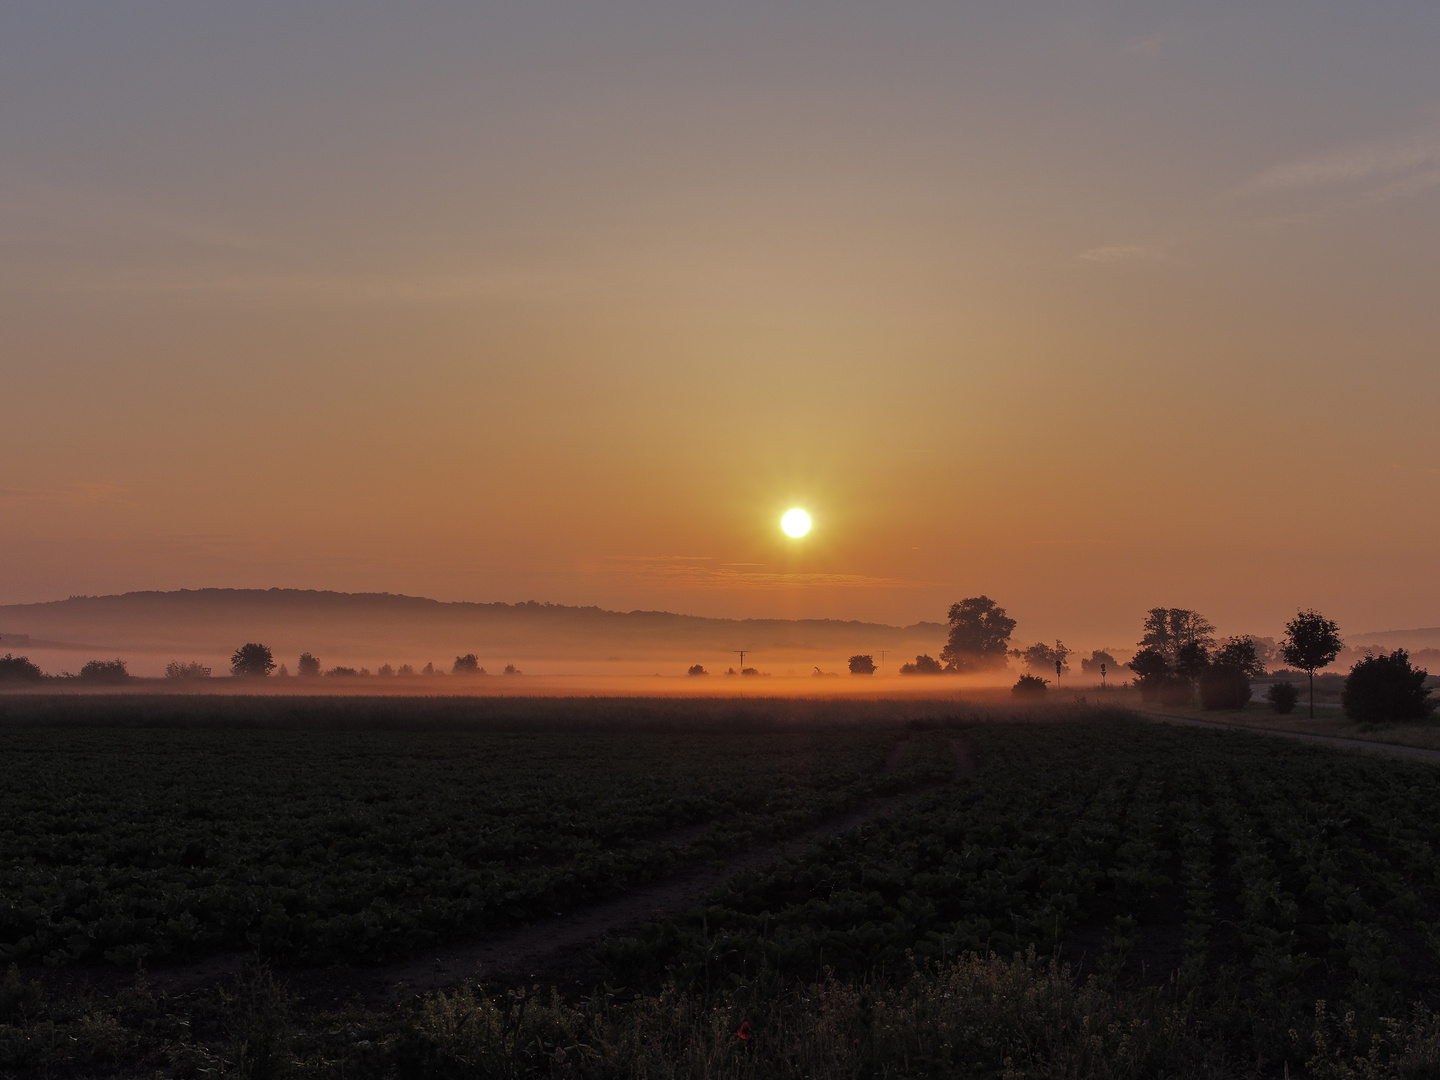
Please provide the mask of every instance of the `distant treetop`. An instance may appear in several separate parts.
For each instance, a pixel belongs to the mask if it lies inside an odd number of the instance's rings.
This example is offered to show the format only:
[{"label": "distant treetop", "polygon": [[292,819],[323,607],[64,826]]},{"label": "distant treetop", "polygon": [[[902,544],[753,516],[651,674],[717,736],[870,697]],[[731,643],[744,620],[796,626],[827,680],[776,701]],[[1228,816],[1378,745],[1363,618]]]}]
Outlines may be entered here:
[{"label": "distant treetop", "polygon": [[270,649],[259,643],[247,643],[236,650],[231,659],[231,674],[238,677],[267,677],[276,666]]}]

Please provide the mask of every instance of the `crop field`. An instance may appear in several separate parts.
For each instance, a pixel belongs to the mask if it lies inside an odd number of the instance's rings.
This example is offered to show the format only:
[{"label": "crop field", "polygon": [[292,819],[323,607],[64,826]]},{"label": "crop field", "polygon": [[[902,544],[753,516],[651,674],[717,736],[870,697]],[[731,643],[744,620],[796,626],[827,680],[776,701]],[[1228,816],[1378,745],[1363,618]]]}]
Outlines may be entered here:
[{"label": "crop field", "polygon": [[[422,724],[422,706],[382,723],[194,723],[38,723],[0,711],[7,766],[0,802],[0,955],[15,965],[0,990],[0,1070],[20,1075],[250,1075],[441,1076],[1112,1076],[1434,1076],[1440,1050],[1440,767],[1230,732],[1170,728],[1079,705],[1019,712],[946,705],[921,714],[781,703],[736,715],[704,702],[595,722],[595,711],[577,703]],[[310,992],[357,970],[400,971],[399,963],[501,932],[522,935],[700,866],[720,867],[739,850],[774,851],[676,909],[592,941],[585,983],[551,996],[542,962],[531,987],[462,983],[454,992],[412,996],[404,1007]],[[232,983],[163,992],[168,971],[220,954],[246,954],[267,965]],[[107,997],[77,991],[91,972],[130,972],[147,966],[135,990]],[[795,849],[780,842],[845,814],[858,821]],[[269,1037],[285,1057],[257,1066],[254,1049]]]},{"label": "crop field", "polygon": [[907,955],[936,962],[968,952],[1011,954],[1033,948],[1085,967],[1107,983],[1174,977],[1187,988],[1225,981],[1269,1016],[1296,1020],[1323,997],[1373,1012],[1403,1013],[1416,999],[1434,1003],[1440,992],[1440,775],[1435,766],[1336,752],[1232,733],[1099,723],[1055,725],[972,725],[963,730],[985,763],[975,780],[948,787],[854,834],[828,840],[807,856],[737,880],[702,909],[604,949],[613,973],[634,978],[663,967],[692,980],[733,971],[771,969],[811,978],[821,966],[857,973],[905,967]]},{"label": "crop field", "polygon": [[380,732],[31,730],[6,732],[6,777],[0,796],[0,961],[127,963],[225,949],[254,949],[275,959],[377,961],[408,955],[460,933],[495,929],[595,901],[693,860],[781,834],[897,784],[881,767],[896,738],[876,730],[856,730],[838,738],[819,733],[548,733]]}]

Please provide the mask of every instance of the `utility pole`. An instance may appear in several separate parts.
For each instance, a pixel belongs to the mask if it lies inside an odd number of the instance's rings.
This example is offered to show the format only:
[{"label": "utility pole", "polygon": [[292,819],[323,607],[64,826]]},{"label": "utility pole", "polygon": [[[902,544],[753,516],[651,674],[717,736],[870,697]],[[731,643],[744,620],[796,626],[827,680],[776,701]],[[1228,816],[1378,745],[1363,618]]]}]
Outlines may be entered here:
[{"label": "utility pole", "polygon": [[886,650],[882,649],[881,675],[883,675],[885,660]]},{"label": "utility pole", "polygon": [[744,657],[747,650],[735,650],[738,654],[740,658],[740,664],[742,675],[744,670]]}]

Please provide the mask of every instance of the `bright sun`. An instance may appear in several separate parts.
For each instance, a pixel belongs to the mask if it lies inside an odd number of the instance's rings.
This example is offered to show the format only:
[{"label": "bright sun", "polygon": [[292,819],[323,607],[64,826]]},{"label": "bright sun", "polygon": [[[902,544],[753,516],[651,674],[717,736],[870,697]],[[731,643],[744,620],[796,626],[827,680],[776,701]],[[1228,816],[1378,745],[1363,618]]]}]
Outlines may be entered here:
[{"label": "bright sun", "polygon": [[805,536],[811,528],[811,518],[803,509],[795,508],[785,513],[780,521],[782,529],[789,537],[796,538]]}]

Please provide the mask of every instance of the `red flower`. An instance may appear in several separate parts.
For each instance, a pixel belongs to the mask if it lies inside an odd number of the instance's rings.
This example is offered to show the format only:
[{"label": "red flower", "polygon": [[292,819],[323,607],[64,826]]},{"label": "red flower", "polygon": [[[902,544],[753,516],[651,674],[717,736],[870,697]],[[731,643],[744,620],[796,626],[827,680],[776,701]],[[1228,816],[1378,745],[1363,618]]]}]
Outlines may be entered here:
[{"label": "red flower", "polygon": [[735,1034],[742,1040],[748,1040],[750,1037],[750,1024],[745,1020]]}]

